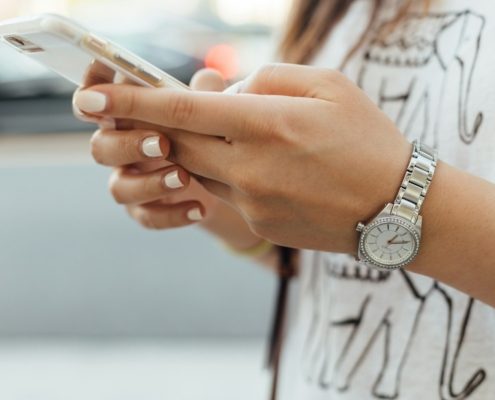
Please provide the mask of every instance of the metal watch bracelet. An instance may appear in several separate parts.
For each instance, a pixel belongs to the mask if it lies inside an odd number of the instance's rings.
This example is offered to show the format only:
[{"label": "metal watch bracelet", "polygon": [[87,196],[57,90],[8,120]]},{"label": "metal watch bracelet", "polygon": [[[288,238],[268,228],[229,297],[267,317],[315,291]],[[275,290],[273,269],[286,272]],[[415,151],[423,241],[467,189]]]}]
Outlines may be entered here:
[{"label": "metal watch bracelet", "polygon": [[434,149],[422,143],[418,139],[412,142],[414,147],[411,158],[399,191],[394,202],[391,214],[402,217],[413,223],[416,223],[427,192],[433,177],[437,163],[438,152]]}]

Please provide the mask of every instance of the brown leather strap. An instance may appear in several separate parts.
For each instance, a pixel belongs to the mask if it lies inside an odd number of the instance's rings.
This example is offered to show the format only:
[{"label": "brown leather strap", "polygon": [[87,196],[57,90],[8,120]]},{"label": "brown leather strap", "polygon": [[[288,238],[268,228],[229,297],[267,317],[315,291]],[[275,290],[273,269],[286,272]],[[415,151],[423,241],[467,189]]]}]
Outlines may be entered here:
[{"label": "brown leather strap", "polygon": [[272,385],[270,399],[276,400],[277,394],[279,374],[280,358],[282,347],[287,308],[289,284],[291,279],[295,274],[295,269],[293,264],[294,260],[294,250],[286,247],[279,247],[279,277],[278,290],[277,294],[270,338],[270,344],[267,363],[272,372]]}]

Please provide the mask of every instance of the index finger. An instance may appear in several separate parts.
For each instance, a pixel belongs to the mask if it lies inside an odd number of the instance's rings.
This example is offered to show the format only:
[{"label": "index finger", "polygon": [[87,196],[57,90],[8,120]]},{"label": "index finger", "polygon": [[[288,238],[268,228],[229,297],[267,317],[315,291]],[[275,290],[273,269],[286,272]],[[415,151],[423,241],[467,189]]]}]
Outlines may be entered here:
[{"label": "index finger", "polygon": [[78,107],[86,112],[102,116],[110,116],[114,118],[128,118],[167,127],[213,136],[227,136],[231,138],[239,138],[248,134],[263,133],[277,116],[281,108],[273,109],[278,96],[270,96],[247,94],[238,94],[234,95],[222,93],[184,91],[167,88],[145,88],[126,85],[99,85],[78,93],[74,100]]},{"label": "index finger", "polygon": [[82,88],[86,88],[92,86],[100,84],[113,83],[116,73],[114,70],[97,60],[94,60],[87,69],[83,78]]}]

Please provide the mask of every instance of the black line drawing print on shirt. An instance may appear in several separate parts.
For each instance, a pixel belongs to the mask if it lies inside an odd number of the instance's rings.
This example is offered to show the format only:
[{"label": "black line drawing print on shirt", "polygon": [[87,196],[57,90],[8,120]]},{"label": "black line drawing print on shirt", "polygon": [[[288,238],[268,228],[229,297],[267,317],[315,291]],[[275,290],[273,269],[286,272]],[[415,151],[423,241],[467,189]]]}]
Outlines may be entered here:
[{"label": "black line drawing print on shirt", "polygon": [[[414,344],[414,338],[422,333],[418,329],[421,318],[427,310],[428,300],[439,295],[445,304],[445,324],[437,327],[440,332],[445,331],[444,348],[442,360],[438,360],[438,399],[467,399],[486,379],[486,370],[479,368],[473,372],[465,382],[459,382],[456,371],[473,305],[473,299],[467,296],[428,278],[397,271],[393,273],[375,271],[357,262],[351,257],[343,254],[329,258],[324,254],[315,252],[311,278],[307,288],[311,301],[312,310],[303,353],[303,369],[308,381],[317,383],[323,389],[334,389],[344,392],[348,390],[372,351],[378,349],[383,352],[381,364],[375,367],[376,377],[371,389],[373,397],[383,399],[400,399],[402,374]],[[387,296],[398,288],[408,298],[408,310],[397,309]],[[343,291],[355,294],[354,300],[343,302],[333,296],[332,283],[339,285],[339,292]],[[332,338],[341,342],[336,345]]]},{"label": "black line drawing print on shirt", "polygon": [[[486,21],[484,17],[469,10],[459,12],[432,14],[410,14],[389,34],[391,21],[384,23],[378,30],[376,37],[370,44],[365,54],[365,59],[358,78],[358,85],[371,95],[376,104],[393,114],[398,128],[408,136],[419,137],[433,146],[438,147],[438,133],[441,110],[445,100],[446,81],[450,78],[459,82],[457,97],[458,131],[459,136],[464,143],[469,144],[474,140],[482,125],[484,117],[483,112],[471,110],[469,104],[473,79],[479,55],[482,36]],[[411,77],[408,81],[404,79],[407,74]]]}]

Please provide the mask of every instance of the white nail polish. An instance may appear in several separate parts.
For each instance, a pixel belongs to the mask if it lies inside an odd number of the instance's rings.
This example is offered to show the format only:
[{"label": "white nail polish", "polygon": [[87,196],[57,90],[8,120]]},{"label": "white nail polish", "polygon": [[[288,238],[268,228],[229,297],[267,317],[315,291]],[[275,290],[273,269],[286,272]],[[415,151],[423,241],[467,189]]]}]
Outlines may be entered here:
[{"label": "white nail polish", "polygon": [[178,189],[184,187],[184,185],[180,178],[178,169],[174,171],[169,173],[164,177],[164,182],[167,187],[173,189]]},{"label": "white nail polish", "polygon": [[203,217],[199,208],[194,208],[190,210],[189,210],[187,214],[188,219],[192,221],[200,221],[204,218]]},{"label": "white nail polish", "polygon": [[101,119],[97,117],[91,116],[88,115],[83,113],[74,103],[73,106],[73,113],[76,118],[84,122],[94,123],[98,124],[99,123]]},{"label": "white nail polish", "polygon": [[160,137],[158,136],[152,136],[154,137],[149,137],[144,139],[142,143],[142,150],[145,155],[149,157],[155,158],[156,157],[163,157],[163,155],[162,151],[160,147]]},{"label": "white nail polish", "polygon": [[74,99],[74,105],[82,111],[91,113],[104,111],[106,107],[107,101],[107,97],[102,93],[94,91],[89,90],[85,90],[77,93]]}]

